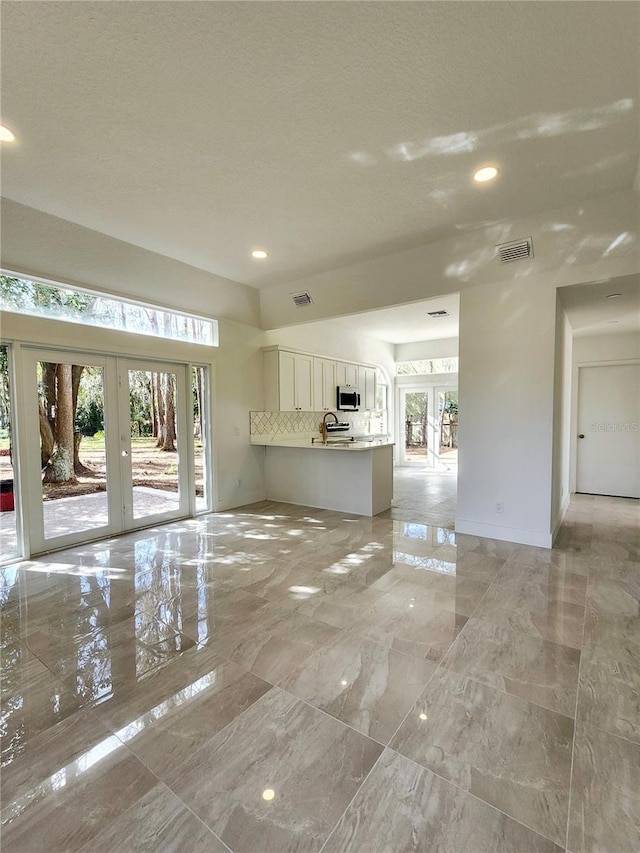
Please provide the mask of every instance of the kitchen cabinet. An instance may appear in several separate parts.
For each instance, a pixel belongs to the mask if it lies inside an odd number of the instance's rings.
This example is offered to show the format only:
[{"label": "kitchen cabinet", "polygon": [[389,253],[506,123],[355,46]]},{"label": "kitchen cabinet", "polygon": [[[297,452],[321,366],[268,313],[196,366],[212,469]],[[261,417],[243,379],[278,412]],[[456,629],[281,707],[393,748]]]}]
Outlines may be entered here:
[{"label": "kitchen cabinet", "polygon": [[342,386],[347,386],[358,387],[358,374],[359,366],[355,364],[351,364],[347,362],[337,362],[337,369],[336,373],[337,385]]},{"label": "kitchen cabinet", "polygon": [[358,389],[361,395],[361,409],[373,410],[375,406],[375,367],[333,359],[309,353],[283,349],[276,345],[263,349],[265,406],[265,411],[311,411],[316,412],[335,411],[337,407],[337,386],[350,386]]},{"label": "kitchen cabinet", "polygon": [[359,366],[358,386],[361,394],[361,408],[368,410],[375,410],[375,381],[376,373],[375,368]]},{"label": "kitchen cabinet", "polygon": [[265,387],[265,407],[267,411],[315,411],[314,405],[313,382],[313,356],[300,353],[273,350],[264,353]]},{"label": "kitchen cabinet", "polygon": [[390,508],[393,496],[393,445],[389,443],[372,446],[365,449],[339,449],[335,446],[324,447],[320,444],[295,447],[265,443],[264,460],[266,499],[372,517]]},{"label": "kitchen cabinet", "polygon": [[314,357],[314,402],[316,411],[334,411],[336,407],[337,392],[336,391],[338,383],[337,376],[337,363],[329,359]]}]

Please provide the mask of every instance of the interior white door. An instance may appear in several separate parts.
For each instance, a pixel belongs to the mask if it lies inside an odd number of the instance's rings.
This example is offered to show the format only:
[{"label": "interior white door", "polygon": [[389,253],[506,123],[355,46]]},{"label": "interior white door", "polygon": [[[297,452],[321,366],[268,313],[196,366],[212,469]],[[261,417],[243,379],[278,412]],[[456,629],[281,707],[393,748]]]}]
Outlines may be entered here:
[{"label": "interior white door", "polygon": [[640,364],[627,364],[623,365],[607,365],[579,368],[577,465],[577,491],[584,493],[631,497],[640,497]]}]

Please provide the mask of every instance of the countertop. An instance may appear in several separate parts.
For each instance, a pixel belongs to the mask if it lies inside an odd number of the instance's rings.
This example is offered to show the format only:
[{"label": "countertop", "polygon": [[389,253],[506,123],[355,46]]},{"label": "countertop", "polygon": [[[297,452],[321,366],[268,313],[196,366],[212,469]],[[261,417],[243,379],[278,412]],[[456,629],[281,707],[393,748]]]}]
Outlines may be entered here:
[{"label": "countertop", "polygon": [[382,447],[394,446],[394,442],[386,436],[372,437],[352,441],[343,437],[330,437],[326,446],[322,443],[320,435],[313,444],[310,436],[302,437],[270,436],[251,435],[250,444],[268,447],[287,447],[312,450],[322,450],[355,452],[370,451]]}]

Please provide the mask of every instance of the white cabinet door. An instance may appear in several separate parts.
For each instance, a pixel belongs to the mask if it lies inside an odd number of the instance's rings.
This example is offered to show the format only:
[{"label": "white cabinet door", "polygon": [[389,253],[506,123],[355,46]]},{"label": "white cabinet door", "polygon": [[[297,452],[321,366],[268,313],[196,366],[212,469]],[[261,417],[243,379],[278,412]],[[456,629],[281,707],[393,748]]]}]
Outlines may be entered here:
[{"label": "white cabinet door", "polygon": [[357,387],[358,383],[358,365],[352,364],[345,362],[336,362],[336,375],[337,385],[342,386],[348,386]]},{"label": "white cabinet door", "polygon": [[295,357],[294,372],[295,380],[295,409],[299,411],[314,411],[313,378],[313,357],[304,355],[297,354]]},{"label": "white cabinet door", "polygon": [[297,353],[279,352],[279,411],[314,411],[313,386],[313,357]]},{"label": "white cabinet door", "polygon": [[360,367],[359,374],[359,386],[361,394],[361,398],[362,408],[368,410],[375,410],[375,376],[376,372],[374,368],[364,367]]},{"label": "white cabinet door", "polygon": [[335,409],[336,405],[337,371],[337,366],[335,361],[316,357],[314,360],[314,396],[315,410],[320,411],[331,411]]},{"label": "white cabinet door", "polygon": [[296,408],[296,381],[295,377],[296,369],[296,355],[292,353],[281,352],[279,355],[279,411],[294,411]]},{"label": "white cabinet door", "polygon": [[358,365],[346,363],[345,366],[345,376],[346,380],[345,384],[352,387],[357,388],[358,386],[358,380],[359,370]]}]

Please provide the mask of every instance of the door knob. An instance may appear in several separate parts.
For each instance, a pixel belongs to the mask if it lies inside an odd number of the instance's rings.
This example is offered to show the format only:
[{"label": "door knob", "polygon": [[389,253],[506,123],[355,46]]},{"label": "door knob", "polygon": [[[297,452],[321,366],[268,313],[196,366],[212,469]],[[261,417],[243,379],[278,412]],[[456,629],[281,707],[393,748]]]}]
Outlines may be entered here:
[{"label": "door knob", "polygon": [[579,434],[578,438],[583,439],[585,438],[585,434]]}]

